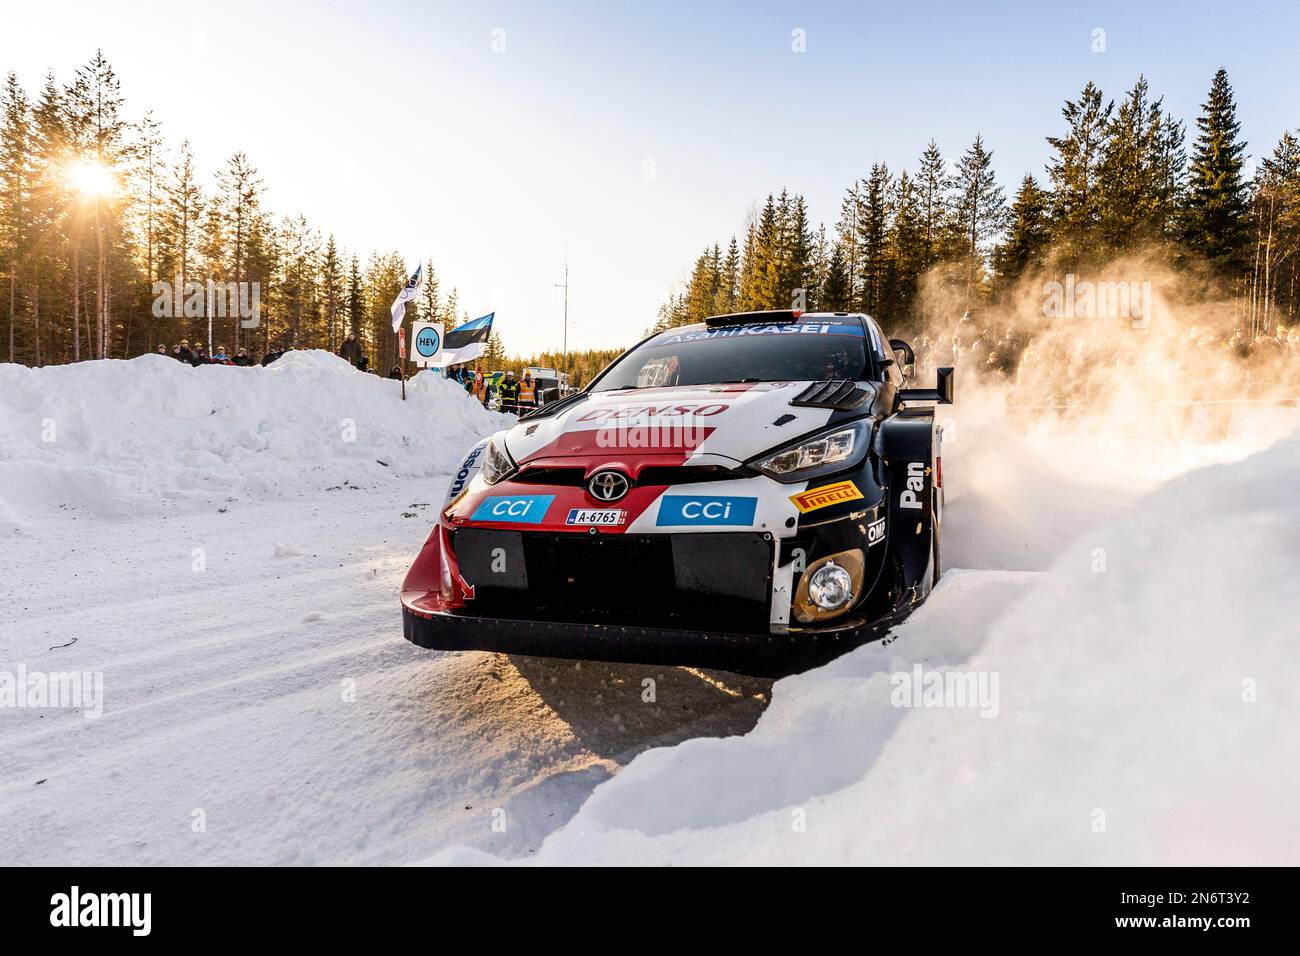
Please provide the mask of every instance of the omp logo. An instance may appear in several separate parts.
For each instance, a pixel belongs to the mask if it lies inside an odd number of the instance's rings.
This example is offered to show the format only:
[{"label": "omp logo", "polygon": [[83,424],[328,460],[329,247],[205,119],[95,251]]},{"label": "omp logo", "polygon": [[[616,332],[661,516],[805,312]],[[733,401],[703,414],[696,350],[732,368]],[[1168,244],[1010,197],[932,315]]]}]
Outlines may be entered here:
[{"label": "omp logo", "polygon": [[475,466],[487,445],[486,439],[469,452],[455,477],[448,494],[448,498],[454,497],[463,490],[471,474],[477,470]]},{"label": "omp logo", "polygon": [[751,526],[754,521],[758,499],[750,497],[705,497],[666,495],[661,498],[655,526]]},{"label": "omp logo", "polygon": [[884,540],[886,529],[886,519],[882,516],[867,526],[867,535],[868,547],[874,546]]},{"label": "omp logo", "polygon": [[843,481],[837,483],[809,490],[790,497],[801,513],[807,513],[837,503],[865,498],[852,481]]},{"label": "omp logo", "polygon": [[130,927],[134,936],[148,936],[151,931],[151,893],[82,893],[75,884],[68,893],[56,893],[51,898],[50,925],[56,927]]},{"label": "omp logo", "polygon": [[904,488],[900,495],[898,507],[906,509],[919,509],[923,506],[917,496],[925,490],[926,475],[928,470],[922,462],[909,462],[907,466],[907,474]]},{"label": "omp logo", "polygon": [[541,524],[555,495],[524,495],[522,496],[495,496],[484,499],[478,506],[471,516],[471,520],[523,524]]}]

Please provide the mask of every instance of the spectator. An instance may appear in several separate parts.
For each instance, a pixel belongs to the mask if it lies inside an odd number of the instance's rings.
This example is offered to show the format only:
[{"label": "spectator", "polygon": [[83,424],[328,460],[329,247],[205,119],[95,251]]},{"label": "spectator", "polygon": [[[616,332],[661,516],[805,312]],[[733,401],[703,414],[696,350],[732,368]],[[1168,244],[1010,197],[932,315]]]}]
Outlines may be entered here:
[{"label": "spectator", "polygon": [[486,381],[481,366],[475,366],[473,382],[473,394],[475,398],[486,406],[487,400]]},{"label": "spectator", "polygon": [[213,354],[210,359],[210,364],[216,364],[229,366],[234,364],[228,355],[225,347],[219,345]]},{"label": "spectator", "polygon": [[195,342],[191,356],[191,364],[196,367],[202,365],[209,364],[209,359],[205,348],[202,342]]},{"label": "spectator", "polygon": [[262,366],[267,366],[276,360],[284,354],[285,350],[282,343],[278,343],[265,353],[261,361]]},{"label": "spectator", "polygon": [[193,355],[188,340],[182,340],[178,347],[178,351],[176,357],[181,361],[187,364],[193,365]]},{"label": "spectator", "polygon": [[157,354],[165,357],[168,355],[167,348],[165,344],[159,344],[157,348]]},{"label": "spectator", "polygon": [[518,394],[518,412],[521,416],[536,407],[536,387],[530,373],[526,369],[519,385]]},{"label": "spectator", "polygon": [[500,411],[518,414],[519,390],[519,385],[515,378],[514,370],[508,370],[499,388],[500,400]]},{"label": "spectator", "polygon": [[358,359],[356,367],[359,371],[365,372],[370,371],[368,358],[363,352]]},{"label": "spectator", "polygon": [[401,380],[402,376],[400,365],[394,365],[390,371],[388,378],[394,380]]},{"label": "spectator", "polygon": [[238,349],[237,354],[232,361],[235,366],[246,367],[254,365],[253,359],[250,357],[246,348],[242,347]]},{"label": "spectator", "polygon": [[360,342],[357,340],[355,332],[349,332],[340,349],[338,354],[355,367],[359,367],[359,362],[362,356],[362,350]]}]

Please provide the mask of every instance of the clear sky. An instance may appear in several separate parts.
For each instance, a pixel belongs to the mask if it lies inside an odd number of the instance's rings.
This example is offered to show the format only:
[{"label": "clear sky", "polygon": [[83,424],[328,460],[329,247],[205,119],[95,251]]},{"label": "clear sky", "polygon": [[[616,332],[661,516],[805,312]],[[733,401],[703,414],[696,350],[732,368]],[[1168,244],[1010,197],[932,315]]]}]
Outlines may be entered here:
[{"label": "clear sky", "polygon": [[[151,108],[172,145],[188,137],[206,174],[237,148],[247,152],[269,186],[265,202],[278,213],[303,214],[352,250],[398,250],[412,263],[430,256],[472,317],[493,310],[509,350],[526,352],[560,344],[563,264],[570,262],[570,347],[631,345],[703,246],[740,230],[747,208],[784,186],[807,195],[815,220],[835,221],[842,190],[877,161],[908,168],[932,136],[951,157],[983,133],[1009,195],[1024,172],[1040,173],[1048,152],[1043,136],[1060,130],[1059,107],[1091,78],[1117,98],[1141,72],[1189,128],[1217,67],[1228,68],[1252,157],[1270,150],[1284,129],[1300,126],[1300,3],[720,2],[420,3],[413,0],[148,2],[6,0],[0,11],[0,71],[14,70],[33,92],[49,68],[64,82],[99,46],[118,72],[132,118]],[[806,53],[791,49],[795,29],[806,31]],[[1095,28],[1105,30],[1105,52],[1093,52]]]}]

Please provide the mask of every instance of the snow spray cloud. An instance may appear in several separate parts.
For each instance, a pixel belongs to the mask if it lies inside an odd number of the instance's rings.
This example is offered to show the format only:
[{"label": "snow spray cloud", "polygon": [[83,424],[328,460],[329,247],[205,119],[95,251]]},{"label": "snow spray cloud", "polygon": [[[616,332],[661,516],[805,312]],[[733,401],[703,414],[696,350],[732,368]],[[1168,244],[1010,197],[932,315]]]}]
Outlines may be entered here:
[{"label": "snow spray cloud", "polygon": [[82,709],[84,718],[95,719],[103,716],[103,672],[52,672],[30,671],[21,663],[14,671],[0,671],[0,708],[65,708]]},{"label": "snow spray cloud", "polygon": [[1194,468],[1242,459],[1275,443],[1300,424],[1300,328],[1279,330],[1277,313],[1252,308],[1248,297],[1228,295],[1209,275],[1188,267],[1176,272],[1164,263],[1165,252],[1153,250],[1070,271],[1048,267],[1032,270],[993,299],[971,306],[963,275],[939,268],[924,277],[918,300],[923,321],[914,341],[918,383],[931,384],[936,366],[955,367],[957,404],[936,411],[943,435],[945,490],[952,521],[944,521],[946,566],[1040,570],[1089,527],[1117,518],[1138,495]]},{"label": "snow spray cloud", "polygon": [[1182,453],[1192,447],[1220,446],[1212,460],[1235,459],[1273,443],[1294,426],[1294,400],[1300,397],[1300,327],[1293,333],[1278,322],[1277,314],[1249,316],[1250,302],[1222,294],[1212,280],[1193,271],[1173,272],[1156,252],[1113,260],[1088,271],[1060,273],[1045,269],[1029,273],[995,302],[967,311],[965,289],[939,271],[927,276],[922,289],[922,312],[928,318],[918,342],[918,364],[928,376],[935,365],[956,367],[958,395],[996,398],[1010,417],[1023,426],[1049,425],[1067,431],[1071,437],[1104,434],[1117,439],[1133,439],[1148,445],[1147,466],[1183,471]]}]

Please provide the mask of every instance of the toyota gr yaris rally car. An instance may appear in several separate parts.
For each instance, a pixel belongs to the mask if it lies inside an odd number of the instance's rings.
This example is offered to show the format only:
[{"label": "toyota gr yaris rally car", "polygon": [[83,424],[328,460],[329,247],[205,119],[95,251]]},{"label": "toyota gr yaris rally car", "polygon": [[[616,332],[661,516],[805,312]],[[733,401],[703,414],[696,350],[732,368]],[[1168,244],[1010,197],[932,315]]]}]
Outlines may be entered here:
[{"label": "toyota gr yaris rally car", "polygon": [[724,315],[650,336],[615,361],[584,390],[529,415],[471,448],[450,485],[438,522],[403,582],[404,636],[421,647],[714,667],[754,674],[780,674],[813,665],[881,635],[926,596],[939,575],[942,502],[940,435],[932,403],[952,401],[952,369],[940,369],[935,389],[903,387],[913,352],[905,342],[887,340],[870,316],[844,313],[803,314],[791,311]]}]

